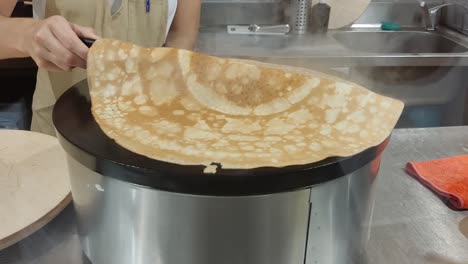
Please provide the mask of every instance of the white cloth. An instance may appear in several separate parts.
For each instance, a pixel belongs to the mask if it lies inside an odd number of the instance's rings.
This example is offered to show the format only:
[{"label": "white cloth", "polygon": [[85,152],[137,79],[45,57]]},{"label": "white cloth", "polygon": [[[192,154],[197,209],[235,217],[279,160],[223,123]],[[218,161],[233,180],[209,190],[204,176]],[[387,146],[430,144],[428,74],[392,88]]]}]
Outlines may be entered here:
[{"label": "white cloth", "polygon": [[[44,18],[45,14],[46,0],[34,0],[33,3],[33,12],[34,18],[35,18],[39,19]],[[174,18],[177,8],[177,1],[179,0],[168,0],[168,17],[166,31],[166,37]],[[118,10],[118,6],[117,8],[115,8],[114,4],[121,4],[121,0],[108,0],[111,7],[111,10]],[[98,1],[100,0],[95,0]]]}]

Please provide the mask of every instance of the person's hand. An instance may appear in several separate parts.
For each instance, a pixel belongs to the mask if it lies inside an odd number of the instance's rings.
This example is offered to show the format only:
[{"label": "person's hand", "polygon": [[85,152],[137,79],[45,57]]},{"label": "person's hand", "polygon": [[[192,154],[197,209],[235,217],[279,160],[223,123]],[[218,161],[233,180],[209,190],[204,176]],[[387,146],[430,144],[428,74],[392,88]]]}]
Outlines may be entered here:
[{"label": "person's hand", "polygon": [[60,16],[53,16],[44,20],[38,21],[27,34],[23,47],[26,51],[33,59],[39,67],[51,71],[69,71],[77,67],[82,68],[86,68],[86,64],[88,49],[78,37],[83,37],[95,39],[99,38],[93,28],[80,26],[69,22],[64,18]]}]

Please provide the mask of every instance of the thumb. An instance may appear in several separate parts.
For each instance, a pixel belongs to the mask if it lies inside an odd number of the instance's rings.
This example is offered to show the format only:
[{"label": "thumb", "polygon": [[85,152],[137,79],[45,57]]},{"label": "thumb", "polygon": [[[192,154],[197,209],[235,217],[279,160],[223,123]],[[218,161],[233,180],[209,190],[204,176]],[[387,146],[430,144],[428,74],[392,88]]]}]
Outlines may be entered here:
[{"label": "thumb", "polygon": [[71,26],[75,33],[80,37],[84,37],[94,39],[100,39],[100,38],[97,33],[93,28],[81,26],[76,24],[71,23]]}]

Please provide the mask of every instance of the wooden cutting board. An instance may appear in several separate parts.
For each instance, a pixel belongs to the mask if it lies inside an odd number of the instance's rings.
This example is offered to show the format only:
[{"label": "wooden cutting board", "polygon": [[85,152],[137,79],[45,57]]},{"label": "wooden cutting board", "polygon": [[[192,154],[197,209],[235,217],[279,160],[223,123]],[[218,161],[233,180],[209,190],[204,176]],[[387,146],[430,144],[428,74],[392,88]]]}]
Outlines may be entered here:
[{"label": "wooden cutting board", "polygon": [[[326,0],[326,2],[331,8],[329,27],[331,29],[336,29],[351,25],[353,23],[364,13],[370,4],[371,0]],[[313,0],[311,4],[315,4],[319,2],[319,0]]]},{"label": "wooden cutting board", "polygon": [[65,155],[56,138],[35,132],[12,130],[0,130],[0,249],[4,249],[30,235],[45,225],[63,210],[71,201],[68,172]]}]

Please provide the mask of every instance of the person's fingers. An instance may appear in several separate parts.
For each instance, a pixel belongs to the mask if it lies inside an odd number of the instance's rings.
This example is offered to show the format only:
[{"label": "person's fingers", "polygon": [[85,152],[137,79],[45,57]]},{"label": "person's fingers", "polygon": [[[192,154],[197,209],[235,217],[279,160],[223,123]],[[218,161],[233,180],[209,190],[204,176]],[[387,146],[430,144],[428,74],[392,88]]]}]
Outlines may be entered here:
[{"label": "person's fingers", "polygon": [[86,64],[85,60],[84,60],[65,48],[58,39],[56,39],[54,35],[50,31],[46,31],[42,34],[44,34],[44,40],[42,44],[53,56],[48,55],[52,62],[58,66],[63,69],[67,69],[70,67],[78,67],[85,68]]},{"label": "person's fingers", "polygon": [[57,55],[53,54],[52,52],[46,51],[41,54],[41,59],[42,57],[44,61],[48,62],[47,65],[47,66],[51,66],[49,65],[52,64],[56,66],[63,71],[69,71],[73,69],[74,67],[63,63],[58,59]]},{"label": "person's fingers", "polygon": [[34,40],[36,44],[32,46],[30,52],[31,56],[36,63],[39,68],[47,70],[55,71],[59,71],[68,70],[67,68],[58,66],[49,60],[53,59],[50,51],[46,48],[47,36],[46,30],[40,30],[35,35]]},{"label": "person's fingers", "polygon": [[49,71],[58,72],[69,71],[72,69],[63,69],[52,63],[48,61],[43,61],[39,67],[45,69]]},{"label": "person's fingers", "polygon": [[47,55],[43,54],[45,55],[38,55],[41,57],[33,57],[33,59],[36,63],[39,68],[44,69],[49,71],[60,72],[67,71],[70,69],[63,69],[46,59]]},{"label": "person's fingers", "polygon": [[86,62],[89,49],[79,38],[78,36],[95,39],[100,38],[92,28],[82,26],[69,23],[66,19],[60,16],[54,16],[45,20],[41,23],[37,25],[36,29],[32,35],[31,57],[35,60],[39,67],[54,71],[59,71],[61,70],[68,71],[76,67],[86,68]]},{"label": "person's fingers", "polygon": [[64,19],[59,23],[54,23],[50,25],[52,33],[61,43],[65,48],[80,57],[81,59],[86,60],[87,58],[88,49],[84,43],[80,40],[75,32],[67,21]]},{"label": "person's fingers", "polygon": [[81,26],[76,24],[70,23],[71,26],[74,31],[78,36],[83,37],[94,39],[96,40],[101,38],[93,28]]}]

